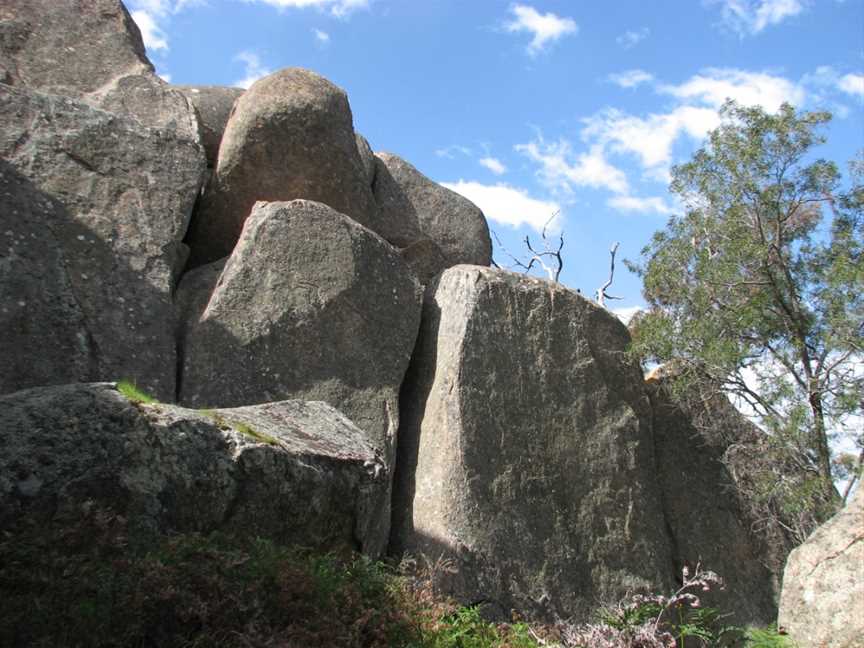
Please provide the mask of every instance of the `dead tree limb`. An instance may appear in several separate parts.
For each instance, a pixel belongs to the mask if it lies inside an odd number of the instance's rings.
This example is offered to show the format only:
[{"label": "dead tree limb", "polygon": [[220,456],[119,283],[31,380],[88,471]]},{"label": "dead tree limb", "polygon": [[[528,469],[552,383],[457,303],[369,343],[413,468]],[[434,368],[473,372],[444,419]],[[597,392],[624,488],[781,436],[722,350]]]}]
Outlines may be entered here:
[{"label": "dead tree limb", "polygon": [[[543,269],[551,281],[558,282],[563,266],[562,250],[564,243],[563,233],[559,233],[557,248],[552,244],[547,236],[547,229],[551,222],[558,216],[560,212],[555,212],[544,225],[541,234],[543,246],[542,250],[535,250],[526,234],[524,241],[526,247],[531,254],[530,258],[526,261],[515,256],[506,249],[494,229],[492,233],[499,247],[513,262],[512,268],[521,268],[527,275],[535,265]],[[546,259],[552,259],[547,265]]]},{"label": "dead tree limb", "polygon": [[610,250],[611,261],[610,262],[610,270],[609,279],[596,291],[597,301],[601,306],[605,308],[605,299],[616,300],[624,299],[622,297],[616,296],[608,294],[606,291],[611,285],[614,277],[615,261],[615,256],[620,243],[616,241]]}]

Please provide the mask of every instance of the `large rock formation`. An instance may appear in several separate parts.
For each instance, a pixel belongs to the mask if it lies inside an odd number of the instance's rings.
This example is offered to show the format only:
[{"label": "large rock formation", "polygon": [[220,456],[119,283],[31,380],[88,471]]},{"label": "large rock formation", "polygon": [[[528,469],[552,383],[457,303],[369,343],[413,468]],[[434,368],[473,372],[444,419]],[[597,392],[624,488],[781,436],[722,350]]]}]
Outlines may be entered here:
[{"label": "large rock formation", "polygon": [[54,231],[58,223],[74,223],[62,205],[41,191],[7,162],[0,160],[0,242],[0,359],[0,393],[54,382],[63,383],[95,377],[94,355],[95,347],[88,333],[84,314],[72,288],[61,238]]},{"label": "large rock formation", "polygon": [[[131,378],[162,399],[173,399],[176,367],[172,321],[172,292],[187,255],[182,241],[205,166],[200,146],[171,130],[148,129],[129,119],[98,110],[76,100],[0,85],[0,154],[15,172],[3,171],[7,183],[31,185],[14,191],[31,195],[31,204],[20,204],[19,211],[0,210],[0,231],[42,230],[35,236],[17,237],[11,253],[19,259],[45,254],[57,264],[62,256],[66,277],[60,267],[50,280],[57,301],[48,301],[44,296],[27,308],[50,313],[48,321],[58,322],[74,311],[64,335],[46,342],[34,328],[21,327],[3,332],[16,363],[25,362],[28,355],[39,354],[42,364],[2,385],[4,391],[35,385],[80,380]],[[18,285],[31,277],[12,274],[3,276],[3,281]],[[77,370],[65,366],[70,348],[75,349],[70,360]]]},{"label": "large rock formation", "polygon": [[483,601],[504,614],[513,608],[541,616],[586,619],[601,601],[613,601],[639,588],[666,589],[672,582],[672,558],[655,480],[650,411],[639,368],[626,360],[627,330],[612,314],[559,285],[506,272],[477,267],[459,266],[446,270],[427,290],[420,339],[402,395],[403,422],[400,428],[392,543],[393,549],[452,559],[456,572],[441,584],[467,602]]},{"label": "large rock formation", "polygon": [[[728,622],[742,626],[750,624],[766,625],[776,619],[782,561],[791,547],[780,539],[757,534],[753,529],[768,526],[748,509],[736,482],[726,465],[728,450],[734,446],[744,452],[758,452],[758,432],[731,404],[726,397],[716,393],[703,394],[693,388],[686,398],[673,398],[668,380],[649,381],[648,389],[652,405],[657,474],[662,492],[662,504],[677,567],[700,565],[721,575],[725,583],[725,591],[716,590],[704,596],[705,603],[732,615]],[[772,565],[772,558],[776,553],[781,565]]]},{"label": "large rock formation", "polygon": [[388,473],[361,431],[340,413],[324,403],[291,401],[234,409],[197,411],[166,405],[130,403],[112,384],[98,383],[39,388],[0,396],[0,527],[9,530],[25,516],[31,521],[76,520],[83,505],[107,507],[128,518],[133,541],[144,541],[152,533],[222,531],[265,536],[279,541],[326,549],[345,547],[369,550],[368,540],[377,534],[381,509],[387,504]]},{"label": "large rock formation", "polygon": [[[490,265],[492,258],[492,246],[487,222],[479,208],[462,196],[430,180],[409,163],[395,155],[387,153],[377,153],[377,158],[374,189],[376,199],[382,212],[381,221],[389,223],[400,223],[404,229],[399,246],[404,247],[422,238],[432,239],[441,249],[446,260],[446,267],[458,264]],[[421,234],[418,238],[414,233],[415,221]]]},{"label": "large rock formation", "polygon": [[0,12],[0,82],[76,98],[96,107],[127,115],[146,126],[176,130],[179,137],[198,141],[198,127],[194,112],[182,93],[170,87],[155,74],[151,63],[147,60],[140,31],[121,2],[116,0],[4,0]]},{"label": "large rock formation", "polygon": [[209,167],[215,168],[218,160],[218,153],[223,135],[234,105],[245,90],[239,88],[216,86],[176,86],[188,98],[194,108],[200,126],[201,138],[207,161]]},{"label": "large rock formation", "polygon": [[[388,467],[392,466],[399,415],[398,394],[419,327],[420,288],[396,252],[385,240],[323,204],[299,200],[286,203],[258,203],[253,210],[235,250],[222,270],[212,263],[187,274],[177,296],[187,319],[183,351],[181,403],[196,406],[233,406],[291,398],[326,401],[340,409],[367,434],[368,441],[381,452]],[[382,543],[389,523],[382,519]]]},{"label": "large rock formation", "polygon": [[784,628],[800,648],[860,648],[864,643],[864,488],[859,487],[845,508],[811,535],[804,544],[795,549],[789,556],[784,574],[778,625]]},{"label": "large rock formation", "polygon": [[345,92],[317,74],[297,68],[287,68],[257,81],[237,101],[222,138],[215,177],[205,196],[189,234],[193,266],[215,260],[230,253],[255,202],[306,199],[324,203],[375,231],[378,214],[371,189],[368,185],[355,138],[352,115]]}]

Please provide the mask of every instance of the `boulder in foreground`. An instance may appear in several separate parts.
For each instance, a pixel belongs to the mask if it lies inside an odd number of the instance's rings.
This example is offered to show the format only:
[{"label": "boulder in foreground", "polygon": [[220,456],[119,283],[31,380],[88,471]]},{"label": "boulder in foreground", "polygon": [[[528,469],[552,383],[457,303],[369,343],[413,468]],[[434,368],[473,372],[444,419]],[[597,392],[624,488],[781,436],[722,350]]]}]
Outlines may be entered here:
[{"label": "boulder in foreground", "polygon": [[649,407],[638,366],[625,360],[627,329],[611,314],[562,286],[508,272],[473,266],[457,266],[444,271],[427,289],[420,337],[403,393],[391,549],[451,560],[456,573],[443,575],[440,585],[466,603],[484,601],[503,617],[513,608],[530,617],[589,619],[601,601],[614,601],[638,589],[665,590],[672,584],[672,562],[656,483]]},{"label": "boulder in foreground", "polygon": [[76,520],[83,507],[99,505],[127,517],[132,541],[145,540],[154,533],[220,531],[262,536],[284,543],[327,549],[347,546],[368,551],[367,540],[377,532],[378,519],[386,503],[389,479],[385,468],[358,428],[332,407],[320,402],[289,401],[225,410],[189,410],[177,406],[131,402],[110,382],[37,388],[0,397],[0,524],[6,530],[21,522]]},{"label": "boulder in foreground", "polygon": [[801,648],[860,648],[864,643],[864,489],[859,487],[845,507],[790,554],[785,568],[778,623]]}]

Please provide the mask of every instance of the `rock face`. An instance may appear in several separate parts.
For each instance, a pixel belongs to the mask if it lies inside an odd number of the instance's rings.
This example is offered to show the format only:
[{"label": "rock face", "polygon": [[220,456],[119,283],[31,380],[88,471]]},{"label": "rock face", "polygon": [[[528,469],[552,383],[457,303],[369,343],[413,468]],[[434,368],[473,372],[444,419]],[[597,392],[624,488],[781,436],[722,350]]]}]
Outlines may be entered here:
[{"label": "rock face", "polygon": [[791,638],[802,648],[860,648],[864,639],[864,490],[859,486],[846,507],[816,531],[800,546],[790,554],[784,574],[778,625],[786,628]]},{"label": "rock face", "polygon": [[430,180],[410,164],[397,156],[387,153],[378,153],[375,181],[375,197],[381,209],[383,222],[402,223],[405,228],[405,241],[396,245],[403,247],[417,240],[412,232],[415,219],[423,236],[432,239],[442,250],[449,266],[459,264],[490,265],[492,258],[492,248],[487,222],[479,208],[462,196]]},{"label": "rock face", "polygon": [[73,382],[94,374],[94,344],[88,334],[84,314],[73,292],[61,239],[53,230],[59,224],[73,222],[63,206],[41,191],[7,162],[0,160],[0,282],[0,372],[0,393],[55,382]]},{"label": "rock face", "polygon": [[225,129],[214,180],[207,192],[189,235],[193,266],[207,263],[230,253],[255,202],[307,199],[323,203],[376,231],[377,210],[356,144],[351,112],[345,92],[320,76],[299,68],[288,68],[255,82],[239,99]]},{"label": "rock face", "polygon": [[0,397],[0,444],[5,449],[0,458],[0,526],[10,530],[24,515],[31,520],[76,519],[82,506],[107,506],[128,518],[133,542],[156,532],[237,532],[325,549],[347,546],[366,550],[370,534],[374,535],[381,508],[386,504],[388,474],[359,429],[337,411],[323,403],[290,401],[227,410],[195,411],[167,405],[130,404],[110,383],[37,388]]},{"label": "rock face", "polygon": [[627,330],[613,315],[559,285],[489,268],[459,266],[446,270],[427,289],[421,333],[402,396],[403,418],[399,438],[392,549],[454,560],[455,574],[445,576],[443,586],[468,603],[482,600],[503,613],[515,608],[537,616],[587,618],[600,601],[612,601],[643,587],[666,589],[672,582],[672,561],[655,483],[649,407],[639,369],[624,358]]},{"label": "rock face", "polygon": [[673,402],[666,381],[648,378],[647,382],[652,404],[657,473],[661,488],[666,524],[671,535],[674,558],[678,571],[685,565],[692,568],[698,563],[722,576],[726,586],[725,591],[716,590],[703,597],[706,604],[734,615],[727,620],[734,625],[766,625],[776,620],[780,573],[774,573],[765,564],[773,551],[789,552],[781,546],[769,546],[765,539],[750,531],[761,522],[741,506],[735,481],[724,464],[724,456],[732,445],[753,451],[751,425],[723,396],[713,395],[703,398],[694,393],[686,401]]},{"label": "rock face", "polygon": [[145,126],[175,130],[178,136],[198,141],[198,128],[194,113],[185,97],[156,76],[146,56],[140,31],[120,0],[4,0],[0,13],[0,69],[5,69],[6,83],[79,99],[91,105],[131,117]]},{"label": "rock face", "polygon": [[229,118],[236,100],[244,93],[243,89],[230,87],[214,86],[177,86],[178,90],[182,92],[189,100],[194,108],[201,131],[201,139],[205,152],[208,166],[215,168],[217,163],[220,144]]},{"label": "rock face", "polygon": [[[18,238],[9,255],[29,259],[46,253],[56,266],[62,256],[67,278],[45,276],[59,297],[55,303],[42,298],[37,308],[51,313],[50,319],[56,322],[75,312],[67,330],[73,337],[63,336],[39,350],[47,368],[65,366],[69,349],[74,348],[75,381],[127,377],[164,400],[173,399],[176,366],[172,325],[172,292],[187,255],[182,240],[203,172],[203,161],[199,144],[178,136],[176,131],[147,129],[132,121],[73,100],[0,85],[0,155],[31,187],[21,190],[34,196],[32,205],[21,205],[19,214],[0,211],[0,231],[45,230],[46,236]],[[36,384],[54,384],[71,379],[69,366],[53,374],[47,369],[2,386],[6,391]],[[39,343],[41,333],[20,327],[7,343],[26,355]],[[6,280],[17,285],[21,276],[6,276]],[[4,176],[19,184],[23,181],[4,171]]]}]

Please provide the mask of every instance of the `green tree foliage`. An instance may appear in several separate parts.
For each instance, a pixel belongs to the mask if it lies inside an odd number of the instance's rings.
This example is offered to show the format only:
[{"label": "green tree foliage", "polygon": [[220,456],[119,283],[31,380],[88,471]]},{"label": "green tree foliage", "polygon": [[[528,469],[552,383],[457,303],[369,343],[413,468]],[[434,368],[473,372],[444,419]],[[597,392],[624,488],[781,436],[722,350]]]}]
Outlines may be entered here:
[{"label": "green tree foliage", "polygon": [[[775,115],[727,101],[722,110],[722,123],[689,162],[673,169],[671,189],[681,200],[685,215],[673,217],[642,252],[641,262],[628,265],[642,277],[649,310],[635,325],[634,351],[644,358],[664,363],[672,361],[682,387],[697,381],[742,399],[754,410],[779,459],[807,476],[793,493],[798,505],[811,508],[817,522],[831,513],[840,500],[832,482],[839,468],[832,464],[828,438],[862,410],[864,372],[862,368],[862,329],[864,318],[864,190],[861,161],[853,165],[852,189],[841,190],[841,177],[835,163],[813,157],[813,148],[824,141],[819,129],[831,119],[827,112],[799,112],[785,103]],[[861,429],[852,432],[862,445]]]}]

